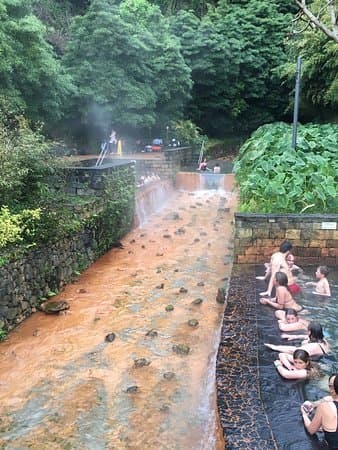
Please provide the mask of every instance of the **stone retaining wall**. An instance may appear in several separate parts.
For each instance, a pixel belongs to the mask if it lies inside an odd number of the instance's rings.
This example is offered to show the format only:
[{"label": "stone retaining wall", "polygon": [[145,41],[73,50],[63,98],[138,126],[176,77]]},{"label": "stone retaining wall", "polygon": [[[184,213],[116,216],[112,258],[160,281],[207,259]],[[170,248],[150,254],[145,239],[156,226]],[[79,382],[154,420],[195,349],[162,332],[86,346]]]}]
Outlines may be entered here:
[{"label": "stone retaining wall", "polygon": [[282,241],[289,240],[294,247],[293,252],[297,257],[297,264],[309,265],[324,264],[331,266],[338,266],[338,215],[334,214],[329,215],[311,214],[306,215],[288,214],[259,214],[235,213],[234,247],[234,263],[262,263],[268,261],[272,253],[278,249]]},{"label": "stone retaining wall", "polygon": [[173,179],[174,175],[180,170],[180,166],[174,161],[170,161],[153,159],[143,160],[136,160],[136,176],[138,181],[142,176],[148,176],[154,173],[159,176],[162,180],[165,179]]},{"label": "stone retaining wall", "polygon": [[142,176],[150,175],[153,173],[157,175],[162,179],[167,179],[174,180],[177,174],[183,166],[190,164],[192,160],[196,160],[194,150],[190,147],[180,147],[176,148],[163,149],[163,159],[138,159],[136,162],[136,175],[138,180]]},{"label": "stone retaining wall", "polygon": [[[115,214],[99,197],[103,189],[102,176],[114,176],[113,181],[122,189],[114,188],[110,196],[118,201],[120,195],[125,195],[125,189],[131,184],[135,184],[135,173],[132,165],[124,165],[119,168],[90,171],[79,171],[80,175],[89,181],[85,185],[77,187],[76,193],[85,195],[95,189],[98,199],[88,207],[77,206],[76,210],[79,218],[89,219],[84,221],[83,229],[77,233],[44,246],[40,246],[29,252],[19,259],[0,267],[0,328],[8,331],[33,313],[44,298],[48,297],[49,293],[59,291],[99,257],[111,248],[113,244],[132,228],[135,203],[135,199],[131,199],[130,204],[121,201],[120,211]],[[106,226],[116,217],[116,227]],[[76,174],[70,178],[77,181],[81,178]]]}]

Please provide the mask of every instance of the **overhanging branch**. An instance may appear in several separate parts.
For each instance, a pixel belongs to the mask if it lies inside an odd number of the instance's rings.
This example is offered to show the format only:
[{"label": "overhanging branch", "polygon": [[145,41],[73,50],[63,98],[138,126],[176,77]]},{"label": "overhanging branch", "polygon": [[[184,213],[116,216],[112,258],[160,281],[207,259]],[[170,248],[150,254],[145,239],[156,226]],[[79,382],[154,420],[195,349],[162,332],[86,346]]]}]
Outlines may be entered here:
[{"label": "overhanging branch", "polygon": [[335,11],[334,4],[334,0],[329,0],[328,4],[332,26],[332,30],[328,28],[325,24],[314,15],[307,6],[305,0],[294,0],[300,9],[307,17],[311,23],[312,23],[319,29],[326,34],[329,38],[333,40],[338,44],[338,32],[337,15]]}]

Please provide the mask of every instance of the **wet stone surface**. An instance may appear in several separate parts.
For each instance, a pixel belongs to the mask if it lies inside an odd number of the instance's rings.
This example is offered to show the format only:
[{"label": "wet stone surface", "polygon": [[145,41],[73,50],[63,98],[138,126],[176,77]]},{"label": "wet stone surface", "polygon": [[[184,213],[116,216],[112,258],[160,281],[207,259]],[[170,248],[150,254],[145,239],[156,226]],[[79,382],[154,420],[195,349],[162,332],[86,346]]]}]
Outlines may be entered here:
[{"label": "wet stone surface", "polygon": [[216,366],[217,400],[220,420],[226,442],[226,449],[250,449],[271,450],[277,448],[260,397],[257,347],[258,343],[257,324],[255,301],[254,269],[249,266],[234,266],[229,288],[227,302],[225,310],[221,335],[221,340],[218,352]]}]

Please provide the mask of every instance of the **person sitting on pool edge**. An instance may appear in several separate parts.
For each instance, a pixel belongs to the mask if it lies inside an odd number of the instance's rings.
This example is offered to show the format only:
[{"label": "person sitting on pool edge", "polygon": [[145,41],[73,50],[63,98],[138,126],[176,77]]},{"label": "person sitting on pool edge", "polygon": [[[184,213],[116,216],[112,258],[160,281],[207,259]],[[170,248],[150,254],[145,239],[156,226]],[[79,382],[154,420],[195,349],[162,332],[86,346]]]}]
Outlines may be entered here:
[{"label": "person sitting on pool edge", "polygon": [[302,341],[301,345],[299,346],[277,345],[265,343],[264,345],[272,350],[285,353],[291,354],[298,348],[300,348],[307,351],[310,356],[323,356],[329,352],[329,345],[327,341],[324,337],[323,330],[321,324],[317,322],[313,321],[309,323],[308,330],[308,336],[302,335],[295,336],[289,335],[294,339],[299,339],[306,337],[306,339]]},{"label": "person sitting on pool edge", "polygon": [[288,280],[287,275],[283,272],[276,272],[274,276],[273,283],[276,289],[276,296],[274,299],[266,298],[260,298],[260,304],[272,306],[274,308],[279,310],[291,308],[299,312],[303,309],[302,306],[298,305],[293,298],[288,288]]},{"label": "person sitting on pool edge", "polygon": [[[301,412],[306,430],[312,435],[321,430],[324,432],[325,439],[328,445],[328,448],[332,450],[338,450],[338,374],[334,374],[329,377],[329,388],[331,395],[326,397],[314,403],[308,402],[304,402],[301,406]],[[315,406],[317,406],[315,413],[312,419],[310,419],[309,414],[311,414]]]},{"label": "person sitting on pool edge", "polygon": [[309,353],[305,350],[301,349],[296,349],[292,355],[285,353],[279,353],[279,359],[274,361],[274,365],[281,376],[286,379],[293,380],[305,379],[309,378],[314,377],[316,372],[312,365]]},{"label": "person sitting on pool edge", "polygon": [[288,241],[283,241],[278,251],[272,254],[270,261],[270,274],[271,274],[267,290],[259,294],[262,296],[271,296],[275,273],[281,271],[287,273],[288,267],[286,260],[287,256],[288,256],[292,249],[292,244]]},{"label": "person sitting on pool edge", "polygon": [[318,281],[319,282],[307,282],[306,285],[311,286],[315,286],[315,291],[313,291],[314,294],[327,296],[331,296],[331,292],[328,280],[327,281],[327,276],[329,272],[329,270],[327,266],[319,266],[317,269],[315,274]]},{"label": "person sitting on pool edge", "polygon": [[198,170],[202,171],[206,171],[210,169],[208,169],[208,164],[206,158],[204,158],[203,161],[202,160],[199,166]]},{"label": "person sitting on pool edge", "polygon": [[276,316],[278,320],[278,324],[280,331],[284,332],[288,332],[302,330],[308,330],[309,321],[302,318],[299,318],[298,314],[296,310],[292,308],[288,308],[284,310],[279,310],[275,312],[275,316]]}]

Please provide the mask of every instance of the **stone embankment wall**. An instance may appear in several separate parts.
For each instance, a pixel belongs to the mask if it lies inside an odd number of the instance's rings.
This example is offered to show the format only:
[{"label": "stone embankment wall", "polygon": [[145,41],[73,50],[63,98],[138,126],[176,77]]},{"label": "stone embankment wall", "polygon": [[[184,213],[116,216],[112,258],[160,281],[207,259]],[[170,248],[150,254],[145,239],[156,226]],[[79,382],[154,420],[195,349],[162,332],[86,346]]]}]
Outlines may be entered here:
[{"label": "stone embankment wall", "polygon": [[[119,239],[132,228],[135,204],[134,187],[130,192],[130,185],[135,186],[135,173],[134,166],[127,164],[119,167],[90,171],[75,169],[73,174],[69,176],[69,189],[80,195],[94,194],[99,198],[89,207],[82,208],[79,204],[76,208],[79,219],[83,218],[83,228],[78,232],[47,245],[38,247],[25,254],[25,256],[0,267],[0,329],[9,331],[35,311],[37,307],[50,292],[57,292],[74,279],[82,271],[108,250]],[[106,196],[102,201],[100,197],[108,186],[112,187],[111,195],[105,192],[119,207],[119,212],[115,212],[115,207],[109,204]],[[104,177],[112,177],[111,184],[104,184]],[[128,189],[130,201],[125,202]]]},{"label": "stone embankment wall", "polygon": [[177,174],[181,169],[181,167],[188,165],[197,160],[198,156],[196,157],[194,150],[190,147],[181,147],[177,148],[169,148],[163,150],[162,159],[158,158],[158,154],[154,159],[138,159],[136,162],[136,175],[138,180],[142,176],[150,175],[153,173],[157,175],[162,179],[169,179],[174,180]]},{"label": "stone embankment wall", "polygon": [[272,253],[278,249],[282,241],[289,240],[294,247],[293,252],[297,257],[297,264],[309,265],[324,264],[331,266],[338,266],[338,215],[334,214],[329,215],[311,214],[306,215],[288,214],[258,214],[236,213],[235,218],[234,245],[234,262],[248,264],[262,263],[268,261]]}]

